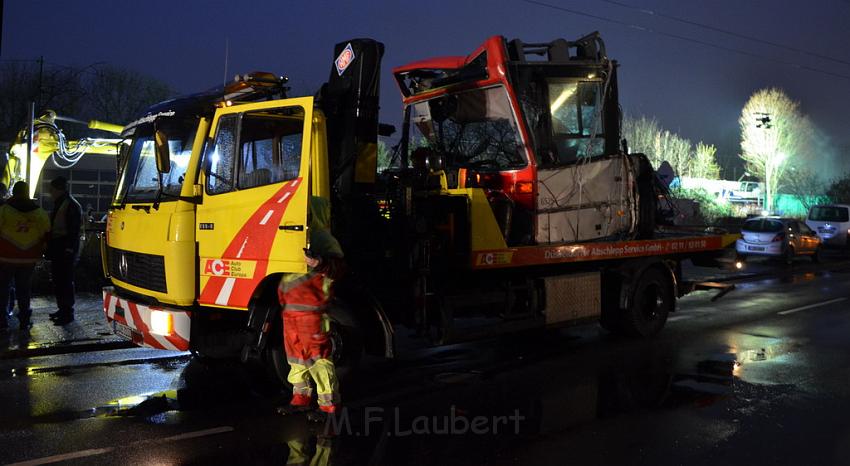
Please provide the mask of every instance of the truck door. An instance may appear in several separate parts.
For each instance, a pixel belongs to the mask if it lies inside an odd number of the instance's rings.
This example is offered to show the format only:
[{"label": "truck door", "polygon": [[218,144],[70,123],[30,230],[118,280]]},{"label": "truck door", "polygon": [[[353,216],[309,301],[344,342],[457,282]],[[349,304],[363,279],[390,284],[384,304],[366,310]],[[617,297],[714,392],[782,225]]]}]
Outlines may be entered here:
[{"label": "truck door", "polygon": [[313,99],[308,97],[259,103],[244,104],[219,109],[214,116],[199,183],[203,183],[203,200],[197,211],[198,268],[200,276],[199,304],[234,308],[247,308],[252,293],[265,277],[275,272],[302,272],[306,270],[303,249],[306,245],[307,210],[309,193],[310,145]]}]

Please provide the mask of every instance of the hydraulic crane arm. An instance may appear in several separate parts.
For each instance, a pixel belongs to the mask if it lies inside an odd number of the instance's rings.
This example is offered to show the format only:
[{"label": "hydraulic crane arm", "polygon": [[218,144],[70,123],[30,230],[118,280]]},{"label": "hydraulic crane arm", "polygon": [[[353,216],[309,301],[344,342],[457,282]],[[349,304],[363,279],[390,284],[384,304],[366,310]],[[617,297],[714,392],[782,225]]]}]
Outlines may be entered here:
[{"label": "hydraulic crane arm", "polygon": [[18,181],[30,180],[30,195],[35,196],[38,179],[47,160],[52,157],[56,165],[62,168],[71,168],[86,154],[118,155],[120,138],[85,138],[77,140],[67,140],[60,128],[56,125],[56,121],[67,121],[85,125],[90,129],[120,134],[124,126],[93,120],[87,122],[58,115],[50,109],[40,117],[33,121],[32,153],[29,158],[31,167],[27,167],[27,148],[28,130],[24,129],[19,132],[15,142],[10,149],[0,180],[8,187]]}]

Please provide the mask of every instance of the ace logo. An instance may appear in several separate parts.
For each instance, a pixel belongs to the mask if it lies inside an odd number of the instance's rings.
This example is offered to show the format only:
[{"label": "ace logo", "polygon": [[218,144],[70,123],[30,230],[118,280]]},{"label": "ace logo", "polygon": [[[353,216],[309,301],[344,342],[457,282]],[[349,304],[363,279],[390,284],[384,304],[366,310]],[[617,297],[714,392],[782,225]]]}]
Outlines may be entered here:
[{"label": "ace logo", "polygon": [[205,267],[204,274],[207,275],[221,276],[225,276],[229,275],[230,270],[230,266],[229,261],[217,260],[208,260]]},{"label": "ace logo", "polygon": [[203,262],[203,271],[201,275],[215,277],[227,277],[240,279],[253,277],[256,267],[256,261],[235,260],[215,259],[205,259]]}]

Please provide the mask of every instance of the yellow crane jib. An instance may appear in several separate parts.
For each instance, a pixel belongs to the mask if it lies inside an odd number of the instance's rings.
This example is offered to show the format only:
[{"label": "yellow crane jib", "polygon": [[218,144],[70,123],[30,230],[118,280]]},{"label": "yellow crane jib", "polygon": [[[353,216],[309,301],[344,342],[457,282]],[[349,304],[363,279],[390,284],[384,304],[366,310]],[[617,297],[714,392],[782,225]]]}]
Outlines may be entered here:
[{"label": "yellow crane jib", "polygon": [[56,124],[57,120],[85,124],[88,128],[118,134],[123,130],[123,126],[96,120],[84,121],[57,115],[53,110],[47,110],[43,115],[33,121],[33,131],[31,159],[29,170],[27,166],[27,147],[28,129],[22,129],[18,134],[9,152],[9,157],[0,179],[8,187],[19,181],[27,180],[29,172],[30,188],[30,195],[34,197],[40,173],[48,159],[53,157],[54,163],[61,168],[69,168],[76,164],[84,154],[96,154],[117,155],[120,139],[106,138],[84,138],[77,140],[67,140],[62,131]]}]

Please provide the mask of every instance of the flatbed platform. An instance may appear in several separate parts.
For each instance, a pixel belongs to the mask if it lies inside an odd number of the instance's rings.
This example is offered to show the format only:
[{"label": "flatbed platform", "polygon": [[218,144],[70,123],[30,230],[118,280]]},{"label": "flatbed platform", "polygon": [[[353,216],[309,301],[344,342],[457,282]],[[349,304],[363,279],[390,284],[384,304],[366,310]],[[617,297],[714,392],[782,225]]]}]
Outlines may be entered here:
[{"label": "flatbed platform", "polygon": [[691,233],[686,236],[667,236],[663,238],[640,240],[594,242],[548,245],[525,246],[494,250],[472,251],[472,268],[478,270],[583,262],[652,256],[677,255],[720,250],[732,245],[741,236],[737,234],[722,234],[700,235]]}]

